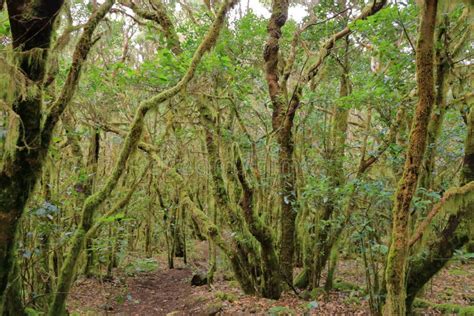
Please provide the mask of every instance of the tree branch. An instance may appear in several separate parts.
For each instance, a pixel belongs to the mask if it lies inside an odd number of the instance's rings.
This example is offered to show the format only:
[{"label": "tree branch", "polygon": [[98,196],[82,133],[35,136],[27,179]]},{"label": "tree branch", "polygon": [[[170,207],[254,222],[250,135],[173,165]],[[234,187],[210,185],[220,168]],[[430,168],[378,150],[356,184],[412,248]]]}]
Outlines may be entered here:
[{"label": "tree branch", "polygon": [[47,151],[55,125],[73,97],[79,81],[82,67],[94,42],[92,36],[99,23],[106,15],[114,3],[114,0],[106,0],[91,16],[85,26],[82,34],[75,48],[71,65],[64,85],[59,96],[50,108],[48,113],[44,121],[41,133],[42,147],[45,152]]}]

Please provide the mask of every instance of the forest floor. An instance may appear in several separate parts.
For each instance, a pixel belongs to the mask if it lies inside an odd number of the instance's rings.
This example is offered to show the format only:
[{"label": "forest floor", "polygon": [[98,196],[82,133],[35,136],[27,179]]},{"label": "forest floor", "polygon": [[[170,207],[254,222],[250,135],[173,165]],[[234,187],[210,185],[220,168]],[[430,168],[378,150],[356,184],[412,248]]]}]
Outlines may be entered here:
[{"label": "forest floor", "polygon": [[[239,290],[237,282],[229,280],[229,273],[220,271],[213,286],[192,286],[190,281],[194,271],[205,271],[205,264],[196,252],[191,256],[189,265],[184,265],[181,259],[176,259],[176,269],[167,269],[166,258],[161,257],[150,259],[130,259],[124,269],[114,271],[112,278],[99,280],[95,278],[79,279],[76,283],[68,301],[68,309],[75,315],[214,315],[218,314],[231,315],[263,314],[270,315],[284,314],[307,315],[369,315],[368,298],[364,290],[365,286],[364,268],[362,264],[355,260],[340,258],[336,280],[339,285],[345,285],[327,294],[322,291],[312,292],[312,298],[304,300],[292,292],[286,292],[278,301],[245,295]],[[452,262],[447,269],[443,269],[426,287],[423,299],[436,304],[455,304],[465,306],[474,305],[474,262],[465,263]],[[423,315],[443,314],[432,307],[421,311]],[[195,247],[207,252],[204,243]],[[351,288],[350,284],[356,284],[359,288]]]}]

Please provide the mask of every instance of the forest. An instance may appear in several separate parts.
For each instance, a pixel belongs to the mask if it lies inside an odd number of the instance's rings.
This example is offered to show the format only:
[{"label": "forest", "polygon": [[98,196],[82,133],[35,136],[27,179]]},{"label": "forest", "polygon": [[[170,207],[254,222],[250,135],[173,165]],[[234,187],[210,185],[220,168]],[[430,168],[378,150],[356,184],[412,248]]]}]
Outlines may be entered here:
[{"label": "forest", "polygon": [[474,315],[474,13],[473,0],[0,0],[0,316],[127,315]]}]

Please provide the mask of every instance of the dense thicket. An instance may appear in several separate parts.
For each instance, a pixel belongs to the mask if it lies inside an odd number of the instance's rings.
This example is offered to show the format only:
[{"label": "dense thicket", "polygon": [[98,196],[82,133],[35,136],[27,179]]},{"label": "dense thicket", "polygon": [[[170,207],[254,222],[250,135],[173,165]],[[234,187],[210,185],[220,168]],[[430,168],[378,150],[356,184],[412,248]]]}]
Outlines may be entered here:
[{"label": "dense thicket", "polygon": [[[474,229],[474,113],[472,91],[472,6],[469,1],[426,0],[420,1],[261,1],[268,15],[250,10],[248,1],[119,0],[91,1],[57,0],[1,0],[0,23],[0,155],[0,314],[17,315],[41,311],[53,316],[67,314],[66,299],[77,276],[111,275],[134,257],[151,257],[165,252],[171,269],[177,256],[186,261],[195,240],[209,240],[207,281],[211,283],[217,270],[229,268],[245,293],[278,300],[283,291],[333,287],[341,254],[363,261],[371,314],[402,315],[410,312],[415,298],[427,282],[455,256],[468,250]],[[292,18],[291,12],[305,13],[302,19]]]}]

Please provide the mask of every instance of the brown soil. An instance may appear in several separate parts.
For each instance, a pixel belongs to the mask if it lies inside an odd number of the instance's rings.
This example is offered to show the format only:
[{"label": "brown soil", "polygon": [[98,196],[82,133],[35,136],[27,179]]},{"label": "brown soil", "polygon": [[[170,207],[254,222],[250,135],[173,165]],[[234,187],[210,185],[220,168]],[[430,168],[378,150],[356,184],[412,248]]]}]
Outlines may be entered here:
[{"label": "brown soil", "polygon": [[71,294],[70,303],[68,304],[69,310],[80,315],[95,315],[99,314],[108,315],[166,315],[170,313],[174,315],[184,315],[206,313],[202,309],[207,306],[196,306],[191,298],[195,289],[190,283],[192,272],[190,268],[179,268],[175,269],[163,269],[150,273],[139,273],[134,276],[128,276],[118,271],[119,277],[107,282],[102,282],[95,279],[82,280],[77,283]]},{"label": "brown soil", "polygon": [[[285,293],[278,301],[243,295],[235,281],[226,281],[229,277],[228,271],[219,271],[215,285],[211,287],[205,286],[197,287],[191,286],[190,281],[193,270],[205,268],[202,259],[195,259],[191,265],[185,265],[180,261],[176,262],[177,269],[167,269],[165,258],[158,258],[160,268],[153,272],[128,275],[121,270],[114,271],[114,279],[104,282],[94,279],[84,279],[77,281],[69,299],[68,308],[75,315],[211,315],[217,313],[223,315],[246,315],[251,314],[268,315],[271,309],[288,314],[284,308],[296,315],[308,314],[313,315],[369,315],[366,293],[361,290],[347,290],[333,291],[327,295],[319,294],[312,300],[304,300],[290,292]],[[474,263],[462,264],[457,262],[450,264],[448,269],[441,271],[426,288],[424,298],[434,303],[452,303],[467,306],[473,303],[474,293]],[[357,260],[341,259],[338,269],[337,279],[364,287],[363,267]],[[440,314],[432,310],[425,310],[427,315]]]}]

